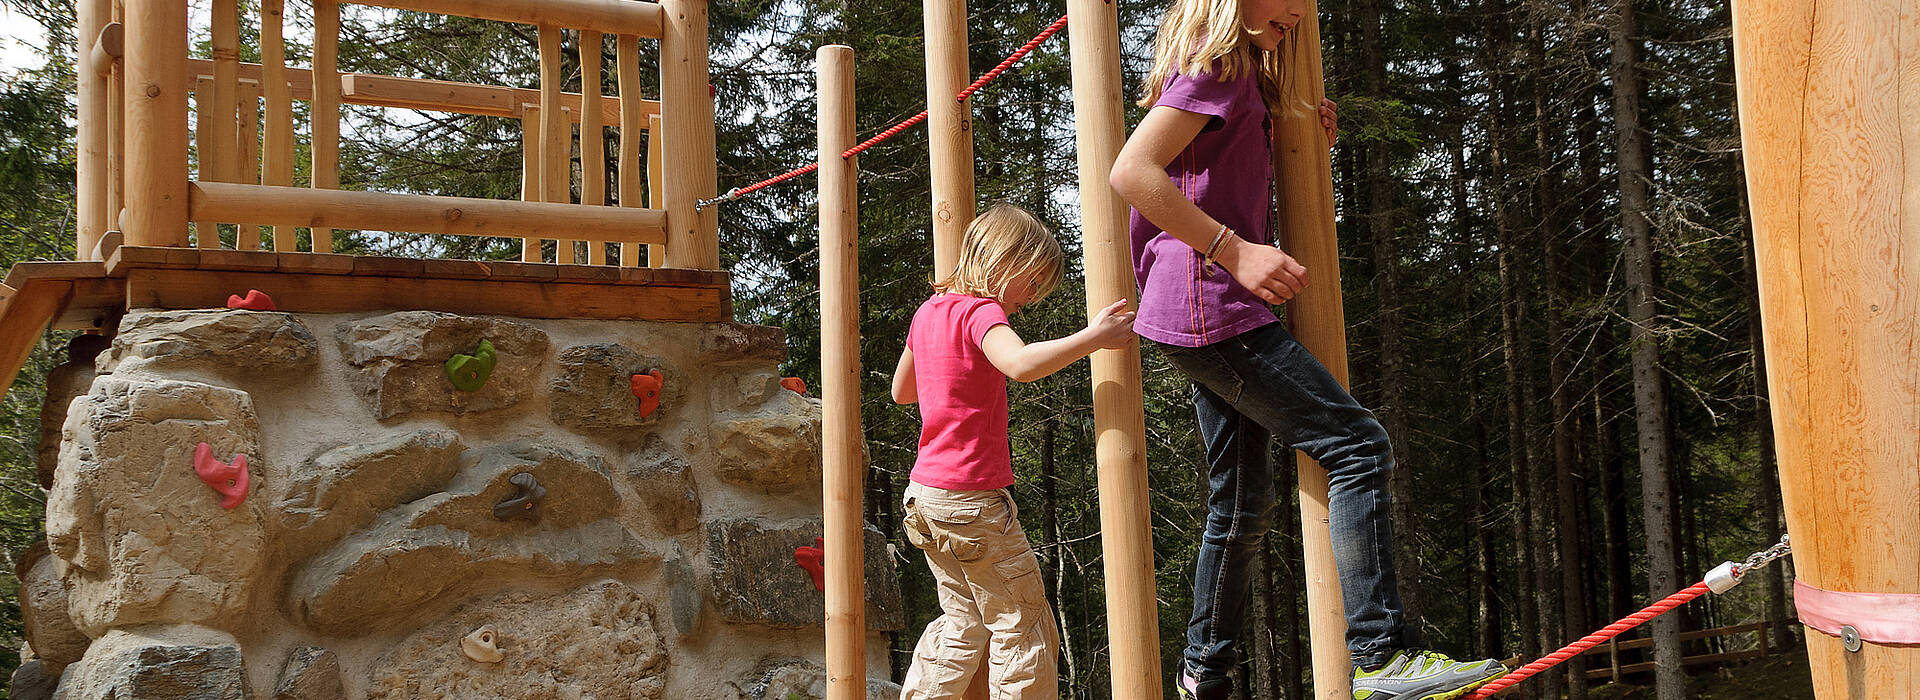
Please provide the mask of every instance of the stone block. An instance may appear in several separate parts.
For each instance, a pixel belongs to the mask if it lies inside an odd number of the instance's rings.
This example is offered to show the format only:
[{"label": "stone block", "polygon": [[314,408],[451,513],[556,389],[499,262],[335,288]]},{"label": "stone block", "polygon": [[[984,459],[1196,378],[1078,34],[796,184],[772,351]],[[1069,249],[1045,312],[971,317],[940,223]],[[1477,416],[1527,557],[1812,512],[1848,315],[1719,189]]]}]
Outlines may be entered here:
[{"label": "stone block", "polygon": [[[682,411],[686,400],[689,377],[660,358],[642,354],[619,344],[589,344],[565,348],[559,355],[559,369],[550,384],[549,417],[557,425],[580,431],[629,430],[657,425],[663,418]],[[646,417],[640,416],[639,399],[632,393],[631,376],[658,369],[663,374],[663,385],[658,408]]]},{"label": "stone block", "polygon": [[771,369],[785,360],[788,354],[784,330],[778,327],[733,323],[716,323],[707,325],[699,346],[702,366],[723,366],[762,365]]},{"label": "stone block", "polygon": [[640,449],[632,452],[622,473],[627,483],[637,494],[640,508],[646,521],[662,534],[673,535],[689,532],[698,527],[702,509],[701,498],[689,462],[658,436],[649,436]]},{"label": "stone block", "polygon": [[275,684],[273,700],[336,700],[345,697],[342,672],[336,653],[316,645],[296,648],[284,664]]},{"label": "stone block", "polygon": [[99,639],[82,660],[69,668],[53,697],[60,700],[242,700],[247,698],[241,651],[230,636],[189,625],[145,629],[140,634],[116,629]]},{"label": "stone block", "polygon": [[253,376],[310,373],[318,355],[318,340],[300,320],[290,313],[236,310],[142,310],[131,311],[123,318],[101,370],[124,375],[136,370],[161,371],[187,370],[211,376]]},{"label": "stone block", "polygon": [[[765,662],[753,677],[738,685],[742,688],[741,694],[745,700],[825,700],[827,696],[827,671],[820,663],[790,658],[790,660]],[[895,700],[900,697],[901,686],[886,680],[868,678],[865,696],[867,700]]]},{"label": "stone block", "polygon": [[716,420],[711,427],[712,443],[719,459],[718,474],[723,481],[773,494],[818,498],[821,486],[821,409],[818,401],[807,399],[788,391],[775,392],[755,413],[730,415]]},{"label": "stone block", "polygon": [[[261,453],[261,431],[250,396],[243,392],[199,383],[101,376],[88,395],[76,401],[65,428],[65,442],[46,513],[47,538],[54,554],[64,560],[71,617],[79,629],[96,639],[111,628],[156,622],[190,622],[231,630],[242,618],[261,570],[268,537],[263,473],[270,471]],[[253,495],[231,510],[220,507],[221,496],[195,475],[192,459],[197,444],[205,442],[219,459],[230,460],[235,453],[248,454]]]},{"label": "stone block", "polygon": [[[473,414],[516,405],[531,394],[551,344],[546,333],[533,325],[503,318],[466,316],[430,311],[406,311],[376,316],[342,324],[336,330],[336,338],[350,371],[350,383],[379,420],[421,413]],[[457,390],[444,373],[444,363],[455,354],[471,354],[483,339],[496,347],[497,363],[482,389],[470,392]]]},{"label": "stone block", "polygon": [[461,467],[460,457],[465,448],[456,432],[442,429],[427,429],[326,449],[313,456],[287,477],[287,487],[275,505],[275,512],[286,521],[288,529],[302,542],[323,545],[371,523],[383,511],[440,492]]},{"label": "stone block", "polygon": [[[725,621],[790,628],[821,627],[825,618],[823,593],[813,587],[811,576],[794,561],[795,548],[812,545],[822,532],[819,521],[801,520],[772,523],[752,518],[708,523],[711,602]],[[870,525],[864,533],[866,608],[866,623],[871,630],[889,631],[904,628],[902,599],[883,535]]]},{"label": "stone block", "polygon": [[22,626],[28,645],[46,673],[56,677],[65,667],[81,658],[92,640],[75,626],[69,616],[68,597],[59,568],[59,560],[51,556],[47,543],[43,540],[35,543],[19,560],[16,576],[20,586],[18,596]]}]

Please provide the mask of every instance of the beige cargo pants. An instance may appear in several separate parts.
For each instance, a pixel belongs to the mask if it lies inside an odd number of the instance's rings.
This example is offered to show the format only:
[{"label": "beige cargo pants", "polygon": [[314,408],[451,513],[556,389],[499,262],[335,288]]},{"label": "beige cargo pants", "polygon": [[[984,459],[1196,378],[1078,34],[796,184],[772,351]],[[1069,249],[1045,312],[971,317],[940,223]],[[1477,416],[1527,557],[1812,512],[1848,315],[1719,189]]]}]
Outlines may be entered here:
[{"label": "beige cargo pants", "polygon": [[904,526],[908,539],[923,551],[935,577],[942,616],[930,623],[921,637],[903,685],[902,700],[960,698],[977,672],[985,672],[985,685],[992,700],[1052,700],[1058,697],[1057,655],[1058,631],[1046,598],[1037,559],[1021,526],[1008,490],[956,491],[910,483],[904,495]]}]

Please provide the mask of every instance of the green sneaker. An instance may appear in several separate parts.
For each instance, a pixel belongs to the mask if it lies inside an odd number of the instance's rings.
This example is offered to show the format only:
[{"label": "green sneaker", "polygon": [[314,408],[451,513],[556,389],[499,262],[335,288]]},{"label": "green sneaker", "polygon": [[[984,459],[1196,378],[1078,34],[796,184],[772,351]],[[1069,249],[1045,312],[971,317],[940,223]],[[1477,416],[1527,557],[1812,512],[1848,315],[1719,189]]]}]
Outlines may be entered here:
[{"label": "green sneaker", "polygon": [[1456,661],[1435,651],[1398,650],[1383,666],[1371,671],[1355,668],[1352,679],[1352,697],[1356,700],[1455,700],[1505,674],[1507,670],[1498,660],[1488,660],[1468,662]]}]

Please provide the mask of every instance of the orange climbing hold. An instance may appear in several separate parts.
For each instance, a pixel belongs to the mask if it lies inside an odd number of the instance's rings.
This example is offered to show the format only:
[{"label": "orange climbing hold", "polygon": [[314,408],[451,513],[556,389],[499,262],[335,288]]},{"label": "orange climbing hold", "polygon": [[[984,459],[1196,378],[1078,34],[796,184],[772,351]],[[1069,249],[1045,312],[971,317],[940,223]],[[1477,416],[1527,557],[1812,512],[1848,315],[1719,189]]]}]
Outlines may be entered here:
[{"label": "orange climbing hold", "polygon": [[807,394],[808,387],[804,380],[798,377],[786,377],[781,380],[780,385],[794,392],[803,396]]},{"label": "orange climbing hold", "polygon": [[664,385],[663,375],[660,370],[655,369],[645,374],[635,374],[631,376],[630,387],[632,394],[639,399],[639,415],[643,418],[650,416],[658,407],[660,393]]}]

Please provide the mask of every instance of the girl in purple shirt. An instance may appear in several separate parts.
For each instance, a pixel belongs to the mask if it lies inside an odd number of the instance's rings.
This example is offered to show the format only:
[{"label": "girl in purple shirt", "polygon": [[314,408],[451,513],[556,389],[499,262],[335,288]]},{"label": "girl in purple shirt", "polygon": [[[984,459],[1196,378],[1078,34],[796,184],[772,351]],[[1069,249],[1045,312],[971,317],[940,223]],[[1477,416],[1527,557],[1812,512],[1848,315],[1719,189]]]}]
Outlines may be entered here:
[{"label": "girl in purple shirt", "polygon": [[[1280,102],[1280,44],[1306,11],[1302,0],[1174,0],[1159,32],[1143,105],[1149,109],[1112,167],[1111,186],[1132,204],[1131,245],[1141,299],[1135,328],[1194,382],[1193,396],[1208,463],[1208,512],[1197,563],[1193,609],[1177,690],[1181,698],[1229,698],[1249,596],[1248,568],[1270,527],[1276,498],[1270,454],[1273,436],[1312,457],[1328,470],[1332,537],[1347,619],[1356,700],[1441,700],[1458,697],[1504,673],[1499,661],[1459,662],[1433,652],[1413,649],[1406,638],[1393,564],[1386,478],[1393,465],[1388,437],[1380,425],[1281,325],[1269,305],[1286,302],[1308,283],[1308,270],[1271,242],[1268,214],[1273,198],[1269,109]],[[1332,101],[1320,105],[1321,121],[1332,139],[1337,117]]]}]

